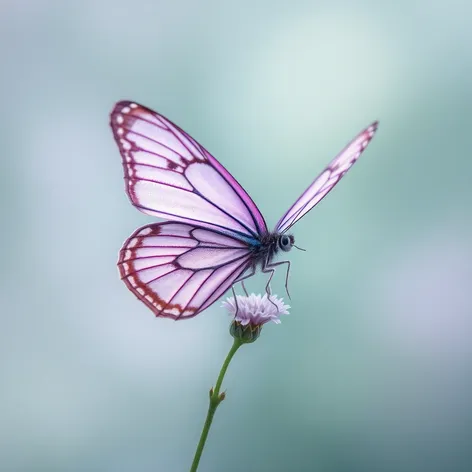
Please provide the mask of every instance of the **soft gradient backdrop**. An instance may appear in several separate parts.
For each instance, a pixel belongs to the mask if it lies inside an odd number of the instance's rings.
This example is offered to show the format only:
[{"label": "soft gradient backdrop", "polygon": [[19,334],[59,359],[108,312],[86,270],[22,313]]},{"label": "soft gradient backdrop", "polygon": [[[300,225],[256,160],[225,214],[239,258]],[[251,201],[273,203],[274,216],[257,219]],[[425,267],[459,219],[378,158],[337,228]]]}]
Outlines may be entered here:
[{"label": "soft gradient backdrop", "polygon": [[[156,319],[120,282],[115,264],[120,245],[136,227],[154,221],[132,208],[125,195],[120,157],[108,126],[108,113],[118,99],[133,99],[159,111],[184,128],[221,160],[255,199],[271,227],[333,156],[363,127],[379,118],[380,130],[364,155],[333,193],[293,229],[297,241],[307,252],[292,251],[291,314],[280,326],[265,326],[260,340],[237,353],[224,384],[228,398],[219,408],[200,467],[201,472],[239,471],[364,472],[470,471],[472,467],[472,299],[472,159],[471,155],[472,101],[472,3],[468,0],[330,1],[256,2],[105,0],[62,1],[4,0],[0,3],[1,187],[2,229],[0,363],[0,470],[8,472],[167,472],[188,471],[206,412],[209,390],[230,345],[229,319],[217,303],[200,316],[184,322]],[[260,277],[248,284],[253,291],[262,292],[266,280]],[[274,290],[283,296],[283,273],[278,272]]]}]

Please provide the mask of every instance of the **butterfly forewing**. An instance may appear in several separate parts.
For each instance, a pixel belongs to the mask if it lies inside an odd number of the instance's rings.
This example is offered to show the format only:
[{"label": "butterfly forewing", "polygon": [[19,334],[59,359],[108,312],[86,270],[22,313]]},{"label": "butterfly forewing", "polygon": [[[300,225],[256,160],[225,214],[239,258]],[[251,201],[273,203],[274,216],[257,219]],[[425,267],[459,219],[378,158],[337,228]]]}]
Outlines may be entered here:
[{"label": "butterfly forewing", "polygon": [[357,160],[365,149],[374,135],[379,123],[375,122],[364,130],[340,152],[306,190],[279,221],[275,230],[281,233],[286,231],[309,211],[327,195]]},{"label": "butterfly forewing", "polygon": [[164,222],[145,226],[137,230],[125,243],[120,252],[118,264],[121,276],[130,290],[158,316],[182,319],[193,317],[218,299],[250,265],[251,255],[250,247],[242,241],[211,230],[180,223]]},{"label": "butterfly forewing", "polygon": [[258,236],[267,232],[265,221],[253,201],[240,185],[214,157],[185,132],[161,115],[135,103],[126,101],[117,103],[111,115],[111,126],[122,156],[127,193],[132,203],[145,213],[171,220],[192,224],[216,230],[223,233],[250,241],[257,240]]}]

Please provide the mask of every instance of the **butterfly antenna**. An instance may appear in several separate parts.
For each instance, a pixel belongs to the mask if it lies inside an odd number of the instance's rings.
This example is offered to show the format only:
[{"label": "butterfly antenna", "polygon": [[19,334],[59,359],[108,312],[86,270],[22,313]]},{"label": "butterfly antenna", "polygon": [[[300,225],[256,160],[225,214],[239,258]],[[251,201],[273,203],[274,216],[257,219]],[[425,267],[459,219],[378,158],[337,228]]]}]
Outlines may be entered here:
[{"label": "butterfly antenna", "polygon": [[306,252],[306,249],[304,249],[295,245],[293,245],[294,247],[302,251]]}]

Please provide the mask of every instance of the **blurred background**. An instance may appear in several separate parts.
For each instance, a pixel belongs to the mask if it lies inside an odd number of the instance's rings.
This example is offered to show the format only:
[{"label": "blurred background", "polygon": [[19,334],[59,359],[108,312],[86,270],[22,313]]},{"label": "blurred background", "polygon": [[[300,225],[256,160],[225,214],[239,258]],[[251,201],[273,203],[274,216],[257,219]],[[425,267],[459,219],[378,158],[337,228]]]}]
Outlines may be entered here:
[{"label": "blurred background", "polygon": [[[224,382],[228,397],[218,410],[200,466],[200,471],[347,472],[471,471],[472,467],[472,316],[471,119],[472,100],[471,3],[467,1],[330,1],[260,2],[84,0],[80,2],[3,0],[0,6],[1,186],[2,230],[0,362],[0,471],[99,471],[168,472],[189,470],[206,412],[209,392],[231,343],[228,317],[218,302],[199,317],[180,323],[156,318],[120,282],[115,262],[122,243],[138,226],[154,221],[133,208],[125,196],[120,156],[108,125],[109,113],[117,100],[130,99],[160,111],[195,137],[231,171],[259,205],[270,227],[342,147],[373,119],[380,119],[380,129],[361,160],[337,188],[294,228],[295,241],[308,252],[291,251],[291,313],[280,326],[266,325],[258,342],[242,348],[236,356]],[[284,272],[280,270],[272,288],[283,297]],[[262,292],[266,279],[257,277],[248,284],[251,291]]]}]

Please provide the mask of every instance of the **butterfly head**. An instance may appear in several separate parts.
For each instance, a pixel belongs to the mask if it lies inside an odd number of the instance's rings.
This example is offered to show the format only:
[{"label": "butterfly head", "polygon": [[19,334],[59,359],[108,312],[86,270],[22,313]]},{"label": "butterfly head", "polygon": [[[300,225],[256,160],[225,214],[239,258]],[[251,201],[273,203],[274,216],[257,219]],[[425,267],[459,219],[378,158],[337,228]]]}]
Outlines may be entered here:
[{"label": "butterfly head", "polygon": [[294,244],[294,236],[292,235],[280,234],[278,242],[279,248],[286,252],[290,251],[292,248]]}]

